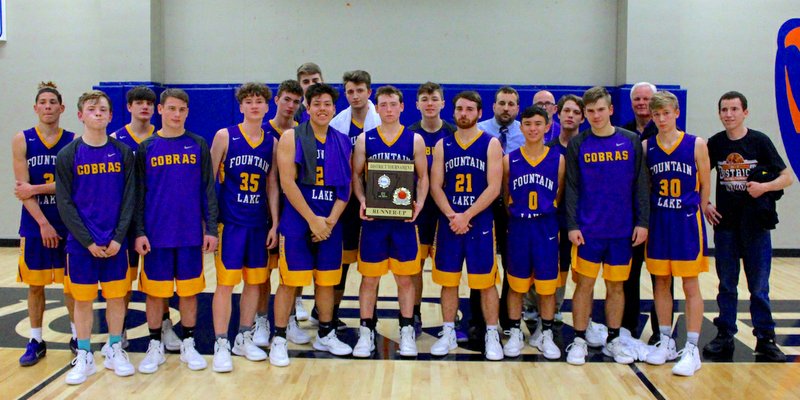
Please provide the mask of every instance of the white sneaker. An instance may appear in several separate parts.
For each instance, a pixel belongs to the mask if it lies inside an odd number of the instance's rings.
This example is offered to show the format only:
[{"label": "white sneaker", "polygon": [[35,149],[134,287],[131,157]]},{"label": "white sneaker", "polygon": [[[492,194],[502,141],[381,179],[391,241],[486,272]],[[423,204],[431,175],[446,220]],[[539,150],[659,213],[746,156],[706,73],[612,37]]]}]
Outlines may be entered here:
[{"label": "white sneaker", "polygon": [[320,351],[325,351],[338,356],[344,356],[352,354],[353,350],[350,346],[344,343],[339,340],[334,329],[325,337],[320,337],[318,334],[313,344],[313,348]]},{"label": "white sneaker", "polygon": [[231,372],[233,369],[230,346],[230,343],[227,338],[217,338],[214,347],[214,353],[212,365],[212,370],[215,372]]},{"label": "white sneaker", "polygon": [[416,357],[418,354],[416,343],[416,336],[415,331],[413,325],[409,325],[404,327],[400,329],[400,341],[399,352],[400,356],[405,357]]},{"label": "white sneaker", "polygon": [[536,347],[542,354],[546,359],[551,360],[558,360],[561,356],[561,352],[559,348],[555,343],[553,339],[553,330],[547,330],[542,333],[542,338],[539,342]]},{"label": "white sneaker", "polygon": [[139,372],[147,374],[155,373],[158,369],[158,367],[166,361],[165,356],[165,347],[163,343],[157,340],[151,339],[144,358],[140,363],[138,368]]},{"label": "white sneaker", "polygon": [[267,317],[263,316],[257,316],[255,320],[253,338],[253,342],[256,346],[263,347],[269,347],[270,341],[270,325]]},{"label": "white sneaker", "polygon": [[167,320],[162,321],[162,327],[161,342],[165,345],[166,350],[175,352],[181,350],[181,340],[175,332],[173,328],[172,320],[167,319]]},{"label": "white sneaker", "polygon": [[96,373],[96,368],[94,360],[93,353],[80,349],[79,349],[75,358],[72,360],[71,365],[73,366],[67,374],[65,379],[67,384],[74,385],[80,384],[86,381],[88,377]]},{"label": "white sneaker", "polygon": [[365,358],[369,357],[375,349],[374,338],[374,331],[364,326],[359,326],[359,338],[352,352],[353,356],[360,358]]},{"label": "white sneaker", "polygon": [[190,370],[201,370],[207,368],[207,363],[203,356],[199,354],[195,348],[195,339],[190,337],[183,340],[180,349],[180,361],[186,363]]},{"label": "white sneaker", "polygon": [[106,369],[114,370],[116,375],[122,377],[133,375],[135,373],[135,369],[129,359],[127,352],[121,348],[121,343],[116,343],[112,346],[108,346],[108,342],[103,346],[102,353],[104,355],[105,359],[103,364]]},{"label": "white sneaker", "polygon": [[305,309],[302,301],[302,297],[296,297],[295,302],[295,315],[297,320],[300,321],[305,321],[309,319],[309,312]]},{"label": "white sneaker", "polygon": [[485,337],[485,359],[492,361],[498,361],[503,359],[503,349],[500,341],[499,332],[496,330],[487,330]]},{"label": "white sneaker", "polygon": [[675,360],[678,356],[674,339],[667,335],[660,334],[660,341],[656,344],[654,349],[649,352],[645,360],[648,364],[657,365],[663,365],[665,362]]},{"label": "white sneaker", "polygon": [[454,350],[458,347],[457,344],[455,330],[451,327],[445,326],[440,333],[440,338],[432,345],[431,350],[431,354],[435,356],[443,356],[447,355],[450,351]]},{"label": "white sneaker", "polygon": [[586,344],[590,347],[596,348],[605,346],[607,339],[608,335],[608,331],[606,326],[602,324],[596,323],[590,320],[585,334],[586,340],[585,339]]},{"label": "white sneaker", "polygon": [[623,342],[622,337],[618,337],[608,343],[604,346],[602,351],[604,355],[614,358],[614,361],[620,364],[632,364],[635,360],[635,356]]},{"label": "white sneaker", "polygon": [[253,331],[246,331],[246,332],[237,334],[232,351],[233,354],[246,357],[249,361],[262,361],[267,359],[267,353],[254,344],[253,339]]},{"label": "white sneaker", "polygon": [[655,350],[655,346],[650,346],[638,339],[632,336],[626,328],[620,328],[620,337],[623,344],[628,350],[628,353],[632,355],[636,361],[646,361],[648,356],[651,351]]},{"label": "white sneaker", "polygon": [[290,360],[288,354],[287,341],[284,337],[274,336],[270,347],[269,358],[270,364],[274,366],[283,367],[290,365]]},{"label": "white sneaker", "polygon": [[507,357],[516,357],[520,355],[521,351],[524,347],[525,343],[524,339],[524,335],[520,329],[521,328],[512,328],[510,331],[509,339],[503,347],[503,354]]},{"label": "white sneaker", "polygon": [[295,316],[290,316],[289,321],[287,327],[287,339],[295,344],[306,344],[310,342],[311,338],[304,330],[299,327]]},{"label": "white sneaker", "polygon": [[566,348],[567,354],[567,362],[572,365],[583,365],[586,361],[586,357],[588,353],[587,343],[584,339],[576,337],[572,343]]},{"label": "white sneaker", "polygon": [[692,376],[695,372],[701,368],[701,361],[699,351],[697,346],[687,342],[686,345],[678,354],[682,357],[674,366],[672,370],[673,374],[681,376]]}]

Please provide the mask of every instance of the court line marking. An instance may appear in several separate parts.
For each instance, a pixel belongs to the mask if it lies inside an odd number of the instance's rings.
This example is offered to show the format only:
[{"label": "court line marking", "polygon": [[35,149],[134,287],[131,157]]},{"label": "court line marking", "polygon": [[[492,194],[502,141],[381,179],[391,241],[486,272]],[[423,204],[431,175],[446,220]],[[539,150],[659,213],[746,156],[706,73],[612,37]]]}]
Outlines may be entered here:
[{"label": "court line marking", "polygon": [[661,400],[666,400],[666,398],[638,367],[634,362],[628,365],[634,373],[656,399]]},{"label": "court line marking", "polygon": [[69,363],[63,367],[52,375],[24,394],[17,399],[20,400],[26,400],[30,398],[42,390],[46,387],[51,383],[60,377],[70,369],[71,369],[71,363]]}]

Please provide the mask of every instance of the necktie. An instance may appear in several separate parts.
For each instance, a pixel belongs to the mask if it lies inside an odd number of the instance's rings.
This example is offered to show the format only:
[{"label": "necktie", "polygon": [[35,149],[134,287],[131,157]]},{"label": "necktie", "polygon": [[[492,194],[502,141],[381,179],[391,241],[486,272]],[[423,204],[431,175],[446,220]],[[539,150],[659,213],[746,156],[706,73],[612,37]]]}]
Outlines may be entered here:
[{"label": "necktie", "polygon": [[499,130],[499,140],[502,148],[505,152],[505,150],[507,146],[507,137],[509,132],[509,128],[506,126],[501,126]]}]

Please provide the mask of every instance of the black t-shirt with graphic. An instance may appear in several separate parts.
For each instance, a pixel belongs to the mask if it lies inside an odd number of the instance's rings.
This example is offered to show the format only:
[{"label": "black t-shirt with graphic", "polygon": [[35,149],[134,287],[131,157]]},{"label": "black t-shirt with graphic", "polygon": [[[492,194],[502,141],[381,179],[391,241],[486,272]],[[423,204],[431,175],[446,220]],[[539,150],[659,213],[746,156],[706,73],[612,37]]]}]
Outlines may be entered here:
[{"label": "black t-shirt with graphic", "polygon": [[750,171],[759,166],[766,167],[776,172],[784,170],[786,166],[769,137],[763,133],[749,128],[747,132],[741,139],[735,140],[729,139],[725,131],[718,132],[708,140],[708,147],[711,167],[717,171],[716,195],[716,207],[722,218],[715,229],[734,229],[740,226],[749,195],[746,184]]}]

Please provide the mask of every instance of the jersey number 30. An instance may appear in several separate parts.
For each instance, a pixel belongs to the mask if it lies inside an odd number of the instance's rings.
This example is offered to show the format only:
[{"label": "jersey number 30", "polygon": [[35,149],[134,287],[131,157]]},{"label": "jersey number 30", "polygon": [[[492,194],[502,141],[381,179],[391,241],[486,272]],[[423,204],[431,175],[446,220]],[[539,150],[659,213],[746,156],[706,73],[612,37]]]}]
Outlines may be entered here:
[{"label": "jersey number 30", "polygon": [[671,180],[663,179],[659,181],[659,188],[660,186],[659,195],[662,196],[667,196],[671,197],[676,198],[681,196],[681,187],[679,178],[669,179]]}]

